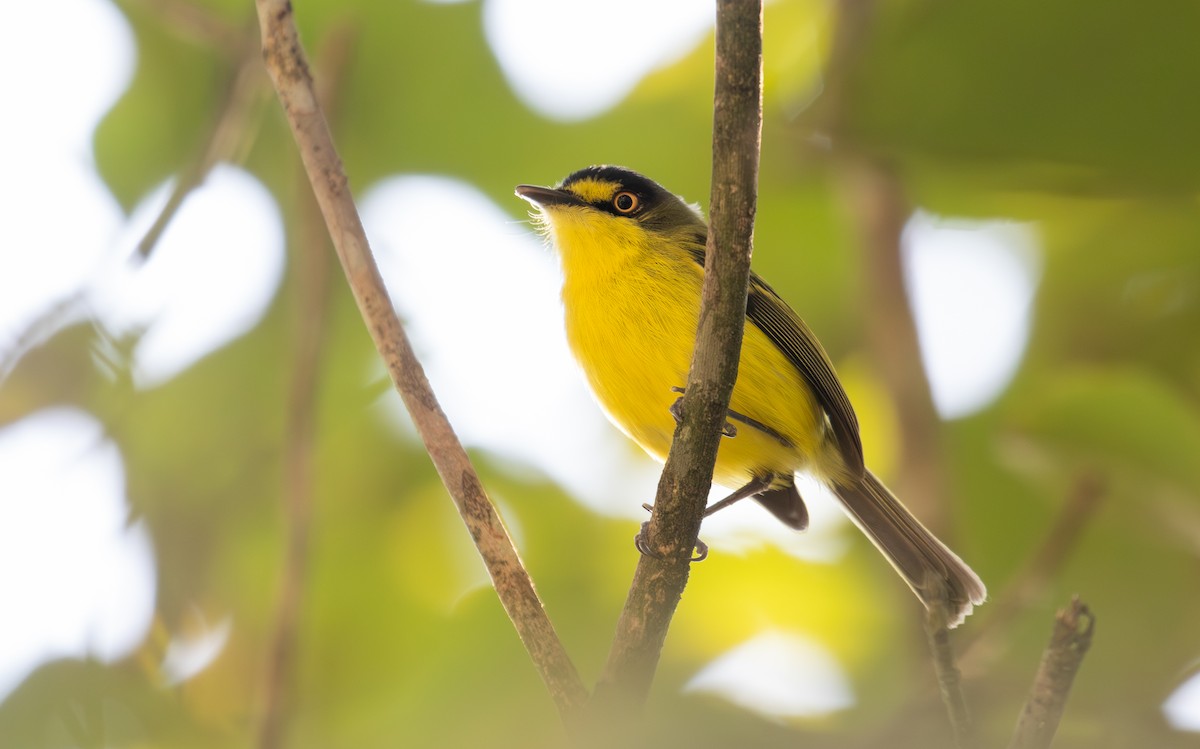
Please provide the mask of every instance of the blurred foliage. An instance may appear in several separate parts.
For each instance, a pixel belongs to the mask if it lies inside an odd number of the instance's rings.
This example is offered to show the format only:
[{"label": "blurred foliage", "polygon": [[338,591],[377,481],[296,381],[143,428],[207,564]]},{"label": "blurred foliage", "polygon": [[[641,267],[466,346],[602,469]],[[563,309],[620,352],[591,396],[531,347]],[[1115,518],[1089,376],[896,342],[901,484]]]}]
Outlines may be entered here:
[{"label": "blurred foliage", "polygon": [[[1107,488],[1102,504],[1062,571],[1004,628],[989,629],[990,603],[962,628],[964,646],[981,629],[1005,655],[968,674],[967,690],[988,746],[999,746],[1015,721],[1057,606],[1078,591],[1098,615],[1097,638],[1071,698],[1057,747],[1185,746],[1196,739],[1170,731],[1159,708],[1200,654],[1200,203],[1198,5],[1190,2],[911,2],[883,3],[846,82],[843,140],[893,165],[914,204],[940,214],[1035,221],[1043,244],[1032,337],[1019,373],[1003,397],[979,414],[942,425],[945,469],[955,498],[953,545],[977,568],[999,602],[1044,536],[1079,475],[1098,474]],[[89,325],[67,328],[23,359],[0,395],[0,417],[6,424],[51,403],[74,403],[103,419],[124,455],[131,506],[152,531],[158,563],[157,633],[122,664],[62,661],[43,666],[0,706],[0,744],[7,746],[248,746],[254,740],[284,546],[282,463],[297,286],[291,269],[279,298],[258,328],[159,388],[141,392],[96,370]],[[419,444],[382,426],[375,405],[384,389],[368,375],[375,355],[343,284],[336,283],[318,375],[313,531],[288,716],[288,746],[554,746],[562,743],[559,722]],[[770,550],[712,559],[696,571],[670,635],[649,712],[648,738],[673,746],[938,746],[950,736],[915,623],[918,607],[856,535],[852,551],[836,566],[812,565]],[[337,90],[336,135],[352,184],[360,191],[388,174],[443,173],[474,183],[519,219],[526,209],[510,195],[517,182],[549,183],[590,162],[626,163],[695,198],[707,198],[711,124],[712,36],[686,58],[647,77],[627,100],[601,116],[568,125],[543,119],[512,95],[483,36],[480,3],[304,0],[295,9],[319,77],[323,43],[337,32],[353,40]],[[756,266],[808,319],[839,363],[851,362],[863,424],[887,423],[892,409],[864,367],[861,252],[819,124],[832,8],[809,0],[780,0],[767,7],[765,119]],[[139,43],[136,79],[96,131],[96,161],[108,185],[126,208],[196,157],[233,72],[236,33],[256,34],[250,2],[196,2],[235,34],[224,47],[184,33],[154,0],[121,0]],[[597,517],[552,485],[519,476],[483,454],[475,456],[511,527],[559,631],[588,682],[599,673],[635,560],[631,523]],[[847,670],[858,701],[851,709],[817,721],[782,725],[680,688],[704,663],[766,628],[800,632],[827,647]],[[246,165],[273,190],[290,222],[302,214],[292,142],[273,100],[264,94],[244,156]],[[177,687],[161,688],[156,665],[166,641],[197,609],[211,620],[232,616],[234,633],[214,665]],[[868,448],[886,463],[894,440]]]}]

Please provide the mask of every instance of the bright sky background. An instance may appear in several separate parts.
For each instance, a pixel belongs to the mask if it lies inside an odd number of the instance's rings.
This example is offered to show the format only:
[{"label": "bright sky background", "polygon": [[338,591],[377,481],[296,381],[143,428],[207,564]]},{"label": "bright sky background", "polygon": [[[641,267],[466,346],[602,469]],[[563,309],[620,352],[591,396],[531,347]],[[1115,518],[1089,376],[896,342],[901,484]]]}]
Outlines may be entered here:
[{"label": "bright sky background", "polygon": [[[129,26],[106,0],[61,0],[55,3],[17,3],[6,9],[11,33],[0,49],[0,85],[14,114],[0,120],[0,163],[20,179],[0,180],[0,237],[0,382],[17,337],[29,321],[65,297],[78,294],[104,329],[116,334],[146,328],[131,363],[138,387],[153,388],[256,325],[277,289],[283,268],[283,230],[273,198],[249,173],[222,165],[186,203],[150,262],[138,268],[125,260],[166,196],[166,184],[147,197],[131,218],[124,217],[94,171],[90,149],[91,130],[130,81],[136,55]],[[658,466],[633,454],[591,402],[565,348],[553,256],[524,221],[514,220],[515,204],[497,206],[470,184],[435,176],[398,175],[373,186],[361,201],[365,223],[438,395],[465,441],[551,476],[599,511],[641,518],[637,506],[611,506],[610,497],[652,496]],[[121,452],[94,417],[77,409],[46,410],[0,430],[0,471],[7,489],[0,499],[0,609],[10,613],[0,619],[0,699],[48,658],[75,655],[118,660],[138,644],[149,626],[154,604],[153,541],[139,522],[128,523]],[[1026,343],[1038,270],[1038,234],[1030,227],[1006,223],[949,221],[918,212],[904,233],[906,273],[938,410],[949,419],[986,407],[1011,379]],[[534,111],[566,121],[594,116],[618,103],[646,73],[687,53],[710,29],[711,5],[692,1],[564,3],[554,0],[483,0],[484,31],[513,89]],[[723,655],[695,676],[688,688],[738,698],[753,680],[755,706],[774,705],[774,716],[815,715],[844,708],[855,699],[840,667],[828,653],[796,633],[768,631]],[[839,511],[828,500],[814,506],[814,530],[801,539],[761,513],[725,513],[706,524],[706,541],[726,551],[772,542],[803,558],[834,560],[842,548]],[[231,622],[219,613],[209,622],[197,611],[200,626],[174,642],[162,671],[167,682],[184,679],[218,656]],[[462,280],[493,316],[469,319],[421,281],[465,264],[480,271]],[[627,50],[609,65],[571,67],[564,48],[583,29]],[[1167,716],[1178,726],[1200,731],[1200,691],[1194,678],[1167,701]],[[497,277],[519,273],[526,294],[504,297]],[[485,361],[493,374],[484,384],[463,377]],[[397,429],[407,429],[405,416],[392,414]],[[514,328],[527,332],[520,341],[506,335]],[[638,12],[642,23],[627,24],[629,12]],[[71,221],[61,221],[62,206],[70,206]],[[499,364],[521,361],[520,371]]]}]

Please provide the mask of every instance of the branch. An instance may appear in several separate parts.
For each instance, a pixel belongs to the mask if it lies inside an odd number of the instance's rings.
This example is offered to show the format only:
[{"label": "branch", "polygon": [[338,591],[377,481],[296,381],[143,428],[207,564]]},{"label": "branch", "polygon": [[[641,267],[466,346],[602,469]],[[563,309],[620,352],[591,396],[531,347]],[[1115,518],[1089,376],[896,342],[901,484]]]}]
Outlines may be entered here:
[{"label": "branch", "polygon": [[133,0],[133,5],[155,17],[163,27],[187,42],[204,46],[232,59],[241,57],[245,50],[246,37],[239,28],[214,11],[192,0]]},{"label": "branch", "polygon": [[[297,335],[289,391],[283,467],[283,506],[286,531],[284,553],[274,625],[265,672],[264,693],[258,745],[261,749],[277,749],[282,746],[286,703],[292,678],[299,612],[306,574],[312,499],[312,465],[315,430],[314,404],[328,296],[327,292],[328,266],[320,240],[320,226],[301,233],[298,238],[297,290],[293,316]],[[315,212],[301,214],[308,223],[314,223]]]},{"label": "branch", "polygon": [[947,525],[940,454],[940,419],[934,407],[930,386],[921,358],[916,326],[904,281],[900,237],[911,209],[900,181],[886,164],[870,155],[854,137],[850,109],[851,86],[878,16],[878,0],[841,0],[837,4],[835,29],[827,69],[827,84],[818,108],[818,124],[826,129],[833,142],[842,179],[843,201],[853,217],[863,252],[865,321],[868,345],[897,413],[901,438],[900,472],[894,488],[926,526],[936,530]]},{"label": "branch", "polygon": [[897,413],[901,438],[897,488],[907,505],[931,528],[945,528],[948,514],[941,463],[940,420],[934,406],[930,385],[921,358],[919,340],[903,272],[901,234],[912,209],[894,172],[882,163],[859,154],[843,152],[841,161],[846,200],[853,215],[859,217],[857,227],[863,252],[866,310],[866,329],[869,348]]},{"label": "branch", "polygon": [[214,119],[203,146],[194,158],[178,176],[166,203],[147,232],[137,246],[136,251],[141,259],[147,259],[188,195],[202,184],[214,166],[220,161],[233,157],[243,140],[249,138],[247,122],[262,92],[261,71],[249,33],[238,37],[244,40],[227,84],[219,112]]},{"label": "branch", "polygon": [[[946,707],[954,735],[955,745],[959,749],[970,749],[976,746],[972,723],[961,684],[961,674],[956,664],[948,628],[948,593],[941,577],[931,573],[927,577],[924,587],[932,593],[930,600],[935,602],[927,608],[925,622],[925,630],[933,658],[934,668],[943,702]],[[940,595],[933,594],[940,590]]]},{"label": "branch", "polygon": [[317,102],[312,80],[295,27],[289,0],[257,0],[265,62],[288,120],[338,256],[366,326],[438,472],[474,540],[501,601],[568,728],[576,727],[579,710],[587,701],[587,691],[557,635],[497,513],[439,404],[402,328],[371,253],[326,122]]},{"label": "branch", "polygon": [[1096,618],[1076,595],[1066,607],[1058,612],[1050,642],[1044,652],[1027,702],[1018,721],[1009,749],[1045,749],[1050,746],[1062,716],[1074,678],[1091,644]]},{"label": "branch", "polygon": [[[167,27],[201,43],[209,45],[233,62],[219,111],[214,118],[203,145],[192,160],[179,174],[166,203],[136,248],[135,259],[142,262],[149,256],[188,195],[201,184],[218,161],[234,158],[249,140],[247,122],[261,92],[261,70],[250,34],[236,29],[219,18],[190,3],[179,0],[138,0],[140,6],[157,17]],[[0,349],[0,384],[4,381],[27,352],[48,339],[64,326],[90,314],[87,287],[76,290],[39,314],[29,322],[6,349]]]},{"label": "branch", "polygon": [[1003,653],[1004,634],[1021,613],[1044,596],[1050,583],[1057,575],[1076,548],[1084,530],[1095,514],[1105,496],[1105,481],[1096,473],[1083,473],[1076,479],[1071,491],[1042,543],[1030,556],[1023,569],[995,602],[989,616],[966,646],[963,658],[965,670],[970,674],[981,673]]},{"label": "branch", "polygon": [[659,557],[641,556],[595,697],[605,702],[639,708],[647,697],[669,625],[688,579],[690,560],[704,512],[721,433],[736,376],[746,308],[752,233],[755,214],[761,126],[762,2],[721,0],[717,3],[712,192],[705,275],[696,344],[682,406],[682,416],[659,483],[648,538]]},{"label": "branch", "polygon": [[[283,490],[285,527],[287,532],[273,633],[268,650],[258,742],[259,749],[278,749],[284,745],[288,700],[293,679],[299,616],[306,578],[313,496],[313,458],[316,429],[315,407],[318,395],[318,377],[330,294],[331,266],[322,225],[312,192],[301,189],[297,194],[300,225],[295,235],[295,291],[292,312],[294,342],[285,436]],[[329,72],[318,92],[319,100],[331,111],[336,85],[342,76],[354,36],[347,26],[327,36],[320,56]]]}]

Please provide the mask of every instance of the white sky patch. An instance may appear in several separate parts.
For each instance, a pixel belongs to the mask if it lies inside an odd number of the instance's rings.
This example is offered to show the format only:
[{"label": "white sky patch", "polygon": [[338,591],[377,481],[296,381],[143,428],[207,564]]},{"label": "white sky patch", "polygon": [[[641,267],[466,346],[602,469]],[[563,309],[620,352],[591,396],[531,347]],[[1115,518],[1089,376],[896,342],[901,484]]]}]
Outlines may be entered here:
[{"label": "white sky patch", "polygon": [[0,431],[0,473],[6,485],[0,495],[0,611],[6,612],[0,619],[0,700],[41,663],[52,658],[93,656],[109,662],[127,655],[144,638],[153,614],[156,575],[149,533],[141,522],[129,523],[121,455],[94,418],[79,410],[60,408],[42,411]]},{"label": "white sky patch", "polygon": [[134,61],[133,35],[122,15],[108,2],[93,0],[65,0],[52,3],[11,3],[5,9],[6,26],[21,32],[10,34],[0,46],[0,88],[7,102],[0,123],[0,159],[5,175],[0,184],[0,297],[0,354],[5,354],[29,324],[48,308],[72,294],[87,280],[120,228],[121,210],[94,171],[90,140],[96,123],[131,80]]},{"label": "white sky patch", "polygon": [[598,115],[622,101],[647,73],[681,59],[702,40],[714,23],[716,5],[708,0],[613,0],[581,3],[558,0],[486,0],[483,13],[485,33],[502,70],[520,99],[537,112],[560,120],[579,120]]},{"label": "white sky patch", "polygon": [[987,406],[1004,390],[1017,370],[1029,338],[1033,297],[1040,270],[1038,258],[1039,242],[1031,225],[1000,221],[948,221],[918,210],[909,220],[902,237],[906,280],[918,331],[922,356],[937,409],[944,418],[964,417]]},{"label": "white sky patch", "polygon": [[[4,16],[6,28],[21,32],[8,34],[0,50],[0,90],[4,91],[6,106],[2,125],[7,135],[0,143],[19,150],[50,144],[69,147],[74,157],[90,163],[90,140],[95,124],[131,81],[135,58],[133,35],[123,15],[106,0],[57,0],[52,3],[5,3]],[[5,162],[6,181],[14,181],[10,162]]]},{"label": "white sky patch", "polygon": [[837,661],[826,649],[811,639],[795,633],[768,630],[721,655],[702,668],[685,686],[685,691],[711,694],[769,719],[778,720],[817,717],[851,707],[856,701],[850,683]]},{"label": "white sky patch", "polygon": [[285,260],[282,220],[273,198],[263,185],[245,171],[226,165],[217,165],[204,184],[190,194],[173,219],[145,264],[129,260],[131,248],[143,237],[166,201],[170,186],[163,185],[135,211],[111,264],[93,285],[91,299],[96,315],[111,333],[118,336],[144,331],[134,349],[133,378],[140,387],[152,387],[167,381],[213,351],[248,331],[262,318],[281,281]]},{"label": "white sky patch", "polygon": [[[525,222],[517,222],[469,184],[443,177],[406,176],[387,179],[371,188],[361,201],[363,217],[384,278],[442,406],[464,442],[538,468],[597,509],[626,514],[640,511],[640,501],[649,501],[654,493],[627,495],[630,478],[621,438],[592,400],[567,348],[559,299],[560,279],[554,254]],[[393,397],[397,422],[409,423]]]},{"label": "white sky patch", "polygon": [[198,609],[193,609],[188,631],[179,633],[171,639],[166,649],[161,667],[164,685],[173,686],[188,680],[197,675],[211,664],[223,650],[232,631],[232,618],[227,615],[214,624],[210,624]]},{"label": "white sky patch", "polygon": [[1197,672],[1176,689],[1165,701],[1162,706],[1162,710],[1169,724],[1177,730],[1200,732],[1200,672]]}]

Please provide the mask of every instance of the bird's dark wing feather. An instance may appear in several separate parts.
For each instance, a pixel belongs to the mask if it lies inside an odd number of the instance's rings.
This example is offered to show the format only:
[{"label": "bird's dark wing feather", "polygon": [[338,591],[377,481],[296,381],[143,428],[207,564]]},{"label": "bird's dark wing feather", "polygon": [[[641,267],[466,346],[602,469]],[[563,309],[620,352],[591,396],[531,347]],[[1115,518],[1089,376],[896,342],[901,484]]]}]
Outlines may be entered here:
[{"label": "bird's dark wing feather", "polygon": [[[828,417],[840,452],[848,470],[855,476],[863,475],[865,469],[857,417],[826,353],[814,334],[803,321],[761,277],[751,272],[746,314],[748,321],[757,326],[785,355],[805,378]],[[697,236],[698,243],[689,248],[689,254],[703,268],[705,264],[704,236]]]},{"label": "bird's dark wing feather", "polygon": [[856,415],[827,355],[814,334],[798,315],[756,274],[752,272],[747,307],[747,318],[759,328],[786,356],[797,368],[809,384],[828,417],[846,467],[855,475],[861,475],[864,469],[861,441]]}]

